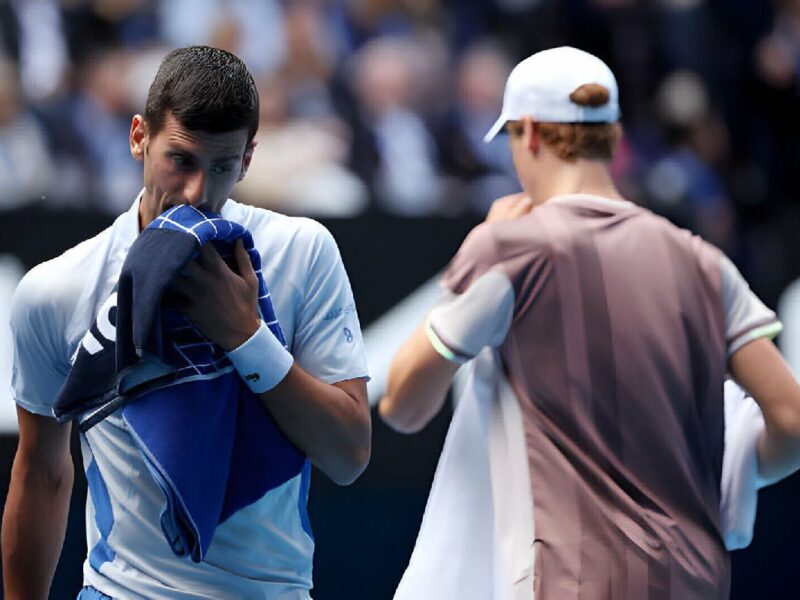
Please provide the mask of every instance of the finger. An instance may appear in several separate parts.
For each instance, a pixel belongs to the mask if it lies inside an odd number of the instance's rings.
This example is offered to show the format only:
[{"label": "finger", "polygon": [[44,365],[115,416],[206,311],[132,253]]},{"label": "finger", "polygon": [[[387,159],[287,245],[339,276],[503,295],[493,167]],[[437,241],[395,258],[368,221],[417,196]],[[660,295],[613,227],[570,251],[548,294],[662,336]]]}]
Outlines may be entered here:
[{"label": "finger", "polygon": [[511,206],[512,198],[505,197],[497,200],[493,203],[492,208],[495,212],[502,212],[506,210]]},{"label": "finger", "polygon": [[180,276],[175,278],[174,278],[169,287],[170,290],[177,296],[188,299],[198,294],[202,290],[202,286],[197,280],[187,277]]},{"label": "finger", "polygon": [[202,258],[202,264],[212,272],[219,272],[226,267],[224,261],[212,243],[206,243],[201,247],[200,255]]},{"label": "finger", "polygon": [[188,261],[178,275],[183,278],[190,279],[200,279],[204,277],[205,272],[202,266],[198,263],[197,259]]},{"label": "finger", "polygon": [[524,198],[527,197],[526,193],[523,191],[504,196],[495,201],[505,204],[514,204]]},{"label": "finger", "polygon": [[179,310],[196,328],[198,317],[202,316],[198,310],[197,306],[188,299],[186,299],[177,305]]},{"label": "finger", "polygon": [[506,210],[506,203],[501,199],[493,202],[488,213],[487,217],[491,219],[496,217],[501,214]]},{"label": "finger", "polygon": [[237,263],[239,274],[247,281],[257,280],[257,278],[248,253],[241,238],[236,240],[234,248],[234,252]]},{"label": "finger", "polygon": [[517,218],[522,216],[530,212],[533,206],[532,202],[529,197],[525,196],[518,198],[511,209],[510,208],[509,214],[510,218]]},{"label": "finger", "polygon": [[492,212],[497,213],[504,212],[514,205],[517,202],[526,196],[525,191],[504,196],[497,199],[493,202],[490,208],[490,213]]}]

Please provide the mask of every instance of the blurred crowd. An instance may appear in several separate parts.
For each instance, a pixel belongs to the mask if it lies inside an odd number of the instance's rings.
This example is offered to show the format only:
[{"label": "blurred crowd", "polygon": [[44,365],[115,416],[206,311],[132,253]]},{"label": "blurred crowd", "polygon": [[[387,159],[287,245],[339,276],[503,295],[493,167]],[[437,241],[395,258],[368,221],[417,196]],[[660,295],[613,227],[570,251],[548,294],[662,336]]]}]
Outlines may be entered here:
[{"label": "blurred crowd", "polygon": [[743,220],[760,217],[798,197],[800,190],[800,120],[797,116],[800,70],[800,0],[0,0],[0,211],[32,202],[53,206],[79,206],[117,213],[126,208],[141,186],[140,165],[131,158],[127,141],[131,114],[143,111],[147,88],[163,55],[172,47],[208,43],[241,55],[257,79],[261,96],[261,123],[251,172],[234,194],[241,200],[289,213],[326,217],[349,217],[370,211],[402,216],[483,214],[493,198],[518,190],[504,137],[484,145],[481,139],[499,112],[505,78],[516,61],[540,49],[567,43],[596,53],[610,64],[620,82],[625,137],[612,169],[625,195],[699,232],[728,252],[736,252],[737,234]]}]

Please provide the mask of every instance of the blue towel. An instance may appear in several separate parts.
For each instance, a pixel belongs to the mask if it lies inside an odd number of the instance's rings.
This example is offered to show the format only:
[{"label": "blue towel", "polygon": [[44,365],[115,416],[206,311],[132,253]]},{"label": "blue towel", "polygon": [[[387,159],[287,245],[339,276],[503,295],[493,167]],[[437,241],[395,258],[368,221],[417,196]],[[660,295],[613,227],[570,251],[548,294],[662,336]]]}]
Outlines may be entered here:
[{"label": "blue towel", "polygon": [[[203,336],[164,296],[170,282],[206,241],[211,243],[230,264],[234,242],[241,237],[259,281],[259,311],[274,335],[286,345],[260,271],[260,257],[249,233],[243,227],[204,210],[185,205],[169,209],[142,232],[128,253],[114,294],[85,337],[53,409],[60,422],[77,419],[82,433],[113,412],[120,409],[153,477],[164,494],[165,505],[161,515],[161,527],[173,551],[180,556],[189,555],[195,561],[203,560],[217,526],[238,510],[260,499],[266,492],[299,475],[308,464],[305,455],[287,440],[254,394],[242,382],[223,350]],[[109,322],[115,327],[115,340],[109,340],[107,335]]]}]

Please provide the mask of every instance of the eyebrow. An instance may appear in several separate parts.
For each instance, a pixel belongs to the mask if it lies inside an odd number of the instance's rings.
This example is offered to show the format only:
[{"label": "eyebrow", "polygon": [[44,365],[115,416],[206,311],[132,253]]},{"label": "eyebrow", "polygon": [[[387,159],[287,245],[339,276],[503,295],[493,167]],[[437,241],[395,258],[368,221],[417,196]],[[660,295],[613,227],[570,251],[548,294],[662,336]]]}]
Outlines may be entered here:
[{"label": "eyebrow", "polygon": [[[167,153],[171,155],[175,155],[177,154],[189,156],[193,158],[197,159],[196,154],[190,151],[181,149],[172,148],[172,149],[167,150]],[[213,159],[212,162],[217,163],[227,162],[232,161],[239,160],[239,154],[234,154],[218,158]]]}]

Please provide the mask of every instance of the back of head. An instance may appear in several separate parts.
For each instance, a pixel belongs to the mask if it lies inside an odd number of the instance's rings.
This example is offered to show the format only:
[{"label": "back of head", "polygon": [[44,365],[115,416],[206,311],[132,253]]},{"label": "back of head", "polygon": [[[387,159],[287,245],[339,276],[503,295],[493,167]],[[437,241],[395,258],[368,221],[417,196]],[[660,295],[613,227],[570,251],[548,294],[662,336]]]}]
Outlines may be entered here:
[{"label": "back of head", "polygon": [[248,140],[252,140],[258,128],[259,110],[258,92],[252,76],[245,65],[238,57],[224,50],[203,46],[192,46],[171,51],[164,59],[149,90],[145,110],[145,118],[152,135],[157,134],[163,126],[169,110],[180,124],[190,130],[218,133],[244,129],[248,129]]},{"label": "back of head", "polygon": [[505,87],[503,107],[500,117],[484,139],[489,142],[509,121],[516,121],[528,117],[537,123],[541,139],[563,160],[587,159],[592,160],[611,160],[621,135],[619,120],[618,87],[614,75],[605,63],[593,55],[571,47],[559,47],[537,53],[519,63],[510,74]]},{"label": "back of head", "polygon": [[[622,133],[622,129],[618,122],[610,123],[565,123],[543,122],[539,124],[539,133],[543,143],[549,146],[559,158],[570,161],[579,159],[609,161],[612,159]],[[609,102],[610,94],[608,89],[601,84],[589,83],[580,86],[569,95],[570,99],[576,106],[591,108],[602,107]]]}]

